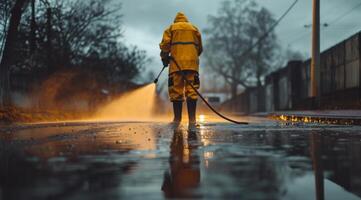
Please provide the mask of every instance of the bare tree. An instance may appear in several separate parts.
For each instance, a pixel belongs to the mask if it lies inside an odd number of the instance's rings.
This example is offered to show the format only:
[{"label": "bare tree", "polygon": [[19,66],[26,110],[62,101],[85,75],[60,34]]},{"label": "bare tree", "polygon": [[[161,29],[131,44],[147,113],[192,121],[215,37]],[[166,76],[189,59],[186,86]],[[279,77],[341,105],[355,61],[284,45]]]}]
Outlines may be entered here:
[{"label": "bare tree", "polygon": [[265,8],[259,7],[255,1],[251,0],[239,0],[231,1],[227,0],[223,1],[217,15],[209,17],[209,26],[206,30],[207,37],[205,53],[207,64],[213,71],[223,77],[226,83],[230,86],[232,97],[236,97],[239,86],[247,88],[261,84],[264,77],[272,68],[275,57],[275,52],[278,48],[276,35],[272,32],[263,42],[251,51],[247,52],[252,45],[256,43],[259,38],[264,34],[275,21],[270,12]]},{"label": "bare tree", "polygon": [[[265,75],[279,66],[274,66],[276,60],[277,54],[278,49],[280,49],[277,41],[276,33],[272,32],[249,53],[252,65],[253,72],[252,76],[256,78],[258,87],[262,86],[263,81]],[[252,43],[264,36],[271,27],[275,22],[275,21],[271,14],[268,10],[264,8],[259,9],[251,9],[248,17],[250,23],[249,30],[247,35],[253,39]]]},{"label": "bare tree", "polygon": [[[0,104],[10,105],[10,75],[13,89],[19,89],[29,92],[35,90],[41,83],[53,74],[60,71],[89,72],[96,77],[95,81],[98,86],[110,87],[135,80],[141,69],[149,60],[144,51],[140,51],[137,47],[128,47],[123,41],[121,5],[111,0],[63,0],[59,1],[47,0],[2,0],[0,4],[0,26],[4,31],[0,35],[0,42],[4,41],[4,48],[0,68]],[[81,81],[77,86],[82,86]]]},{"label": "bare tree", "polygon": [[31,27],[30,34],[31,35],[30,42],[30,50],[31,54],[33,54],[36,48],[36,13],[35,6],[36,0],[31,0],[31,18],[30,29]]},{"label": "bare tree", "polygon": [[0,36],[0,54],[1,54],[0,58],[1,58],[5,42],[6,34],[8,25],[8,21],[10,17],[11,11],[11,9],[13,5],[13,1],[11,0],[4,0],[0,2],[0,25],[1,29]]},{"label": "bare tree", "polygon": [[21,19],[23,11],[23,8],[27,0],[16,0],[16,1],[11,11],[11,16],[9,20],[9,24],[8,29],[6,35],[2,58],[0,64],[0,103],[4,106],[10,105],[10,84],[9,80],[10,72],[10,66],[12,62],[14,56],[13,51],[15,46],[16,40],[18,33],[18,29]]}]

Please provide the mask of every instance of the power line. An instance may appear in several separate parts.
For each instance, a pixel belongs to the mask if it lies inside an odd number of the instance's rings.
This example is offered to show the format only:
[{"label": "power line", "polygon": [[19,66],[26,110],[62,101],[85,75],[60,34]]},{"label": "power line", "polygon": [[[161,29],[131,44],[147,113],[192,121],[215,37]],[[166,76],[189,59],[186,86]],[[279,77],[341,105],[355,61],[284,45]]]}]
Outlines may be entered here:
[{"label": "power line", "polygon": [[326,33],[331,31],[333,32],[337,31],[341,31],[345,32],[347,30],[352,31],[350,30],[354,30],[355,27],[346,28],[342,28],[338,26],[335,26],[337,23],[338,22],[343,19],[349,15],[358,8],[361,7],[361,2],[358,3],[350,9],[339,16],[337,17],[328,24],[333,26],[328,27],[325,31]]},{"label": "power line", "polygon": [[339,21],[350,14],[355,10],[360,7],[361,7],[361,3],[356,4],[352,9],[351,9],[341,15],[330,22],[329,24],[333,24]]},{"label": "power line", "polygon": [[[305,33],[300,33],[302,34],[296,35],[298,36],[293,38],[295,39],[292,39],[289,43],[288,41],[288,45],[290,45],[294,43],[296,43],[304,38],[308,36],[312,36],[309,34],[311,34],[311,30],[308,29]],[[321,26],[322,30],[328,30],[330,29],[328,25],[326,26]],[[335,29],[334,27],[333,30]]]},{"label": "power line", "polygon": [[[360,7],[361,7],[361,3],[359,3],[357,4],[349,10],[337,17],[329,23],[326,24],[328,25],[323,28],[328,28],[324,30],[326,31],[338,29],[335,27],[328,27],[332,24],[334,24],[350,14],[355,10]],[[294,37],[296,38],[287,44],[289,45],[299,41],[304,38],[310,33],[308,32],[304,33],[299,35],[300,36]],[[341,28],[340,28],[342,30],[346,30]]]},{"label": "power line", "polygon": [[[298,0],[295,0],[295,1],[286,11],[273,25],[263,36],[259,38],[259,40],[255,43],[241,55],[241,58],[249,53],[260,43],[265,39],[266,39],[271,32],[276,28],[284,17],[291,11],[293,7],[297,4]],[[335,23],[339,21],[350,14],[355,10],[360,7],[361,7],[361,3],[359,3],[354,6],[354,7],[338,17],[333,20],[329,23],[326,25],[328,26]],[[295,39],[288,43],[289,44],[293,44],[291,43],[297,42],[305,37],[310,33],[308,32],[301,34],[295,38]]]},{"label": "power line", "polygon": [[263,36],[259,38],[257,42],[255,43],[240,56],[241,59],[248,54],[265,39],[269,36],[269,35],[279,24],[283,19],[283,18],[287,16],[289,12],[293,9],[293,7],[297,4],[298,0],[295,0],[292,4],[281,17],[277,20]]},{"label": "power line", "polygon": [[[335,18],[330,22],[328,23],[324,23],[323,29],[324,28],[325,28],[324,31],[328,31],[337,29],[339,28],[335,27],[334,28],[334,24],[350,14],[355,10],[360,7],[361,7],[361,3],[359,3],[357,4],[349,10],[341,15]],[[293,39],[289,42],[288,41],[288,45],[295,43],[301,40],[306,37],[309,33],[309,31],[305,32],[307,33],[303,33],[299,34]],[[332,11],[334,7],[329,7],[328,11],[324,13],[328,13]],[[331,27],[330,28],[331,23],[333,26]],[[340,31],[342,28],[339,27]],[[351,28],[346,28],[349,29],[353,29]],[[344,28],[343,30],[345,30]]]},{"label": "power line", "polygon": [[[335,12],[338,11],[339,11],[339,6],[337,3],[333,6],[327,7],[330,9],[324,10],[326,11],[321,10],[321,16],[323,19],[322,21],[327,21],[333,18]],[[323,13],[327,14],[324,17]],[[324,7],[322,5],[321,9]],[[323,20],[326,19],[328,20]]]}]

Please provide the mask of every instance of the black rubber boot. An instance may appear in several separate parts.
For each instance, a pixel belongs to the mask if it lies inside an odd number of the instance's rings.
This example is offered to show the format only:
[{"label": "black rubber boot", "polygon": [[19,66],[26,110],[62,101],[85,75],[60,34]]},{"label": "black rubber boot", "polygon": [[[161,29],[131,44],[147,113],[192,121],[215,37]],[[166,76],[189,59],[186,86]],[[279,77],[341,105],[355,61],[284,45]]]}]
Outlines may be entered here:
[{"label": "black rubber boot", "polygon": [[173,122],[178,123],[182,122],[181,121],[182,115],[182,106],[183,102],[181,101],[174,101],[173,103],[173,107],[174,117]]},{"label": "black rubber boot", "polygon": [[188,112],[189,124],[194,124],[195,126],[196,122],[196,112],[197,100],[187,100],[187,106]]}]

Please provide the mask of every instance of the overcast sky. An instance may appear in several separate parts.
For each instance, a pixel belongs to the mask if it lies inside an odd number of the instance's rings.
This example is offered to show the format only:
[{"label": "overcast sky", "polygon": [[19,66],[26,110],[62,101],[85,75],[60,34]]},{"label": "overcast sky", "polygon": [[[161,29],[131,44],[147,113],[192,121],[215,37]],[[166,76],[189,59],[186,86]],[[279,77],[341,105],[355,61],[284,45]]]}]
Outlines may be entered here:
[{"label": "overcast sky", "polygon": [[[216,14],[222,0],[122,0],[123,4],[123,19],[125,31],[125,40],[127,44],[137,45],[141,49],[145,50],[154,60],[148,68],[156,72],[161,66],[159,59],[159,49],[158,45],[161,39],[164,29],[170,25],[173,21],[174,17],[178,11],[184,12],[192,23],[196,25],[202,32],[207,25],[207,16]],[[361,0],[321,0],[321,23],[328,23],[330,26],[321,28],[321,48],[325,49],[343,40],[361,30]],[[299,0],[297,4],[294,8],[281,23],[276,30],[281,45],[285,48],[288,46],[293,49],[309,55],[311,40],[310,34],[311,28],[305,28],[304,25],[310,24],[312,19],[312,0]],[[294,1],[292,0],[256,0],[260,5],[269,9],[277,20]],[[360,6],[355,9],[351,11],[355,6]]]}]

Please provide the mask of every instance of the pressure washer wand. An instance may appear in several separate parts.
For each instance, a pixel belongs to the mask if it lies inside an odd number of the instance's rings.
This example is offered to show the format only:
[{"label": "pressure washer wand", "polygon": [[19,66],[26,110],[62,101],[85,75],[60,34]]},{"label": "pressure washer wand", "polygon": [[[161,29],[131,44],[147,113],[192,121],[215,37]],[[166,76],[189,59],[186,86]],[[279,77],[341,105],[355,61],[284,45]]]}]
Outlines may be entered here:
[{"label": "pressure washer wand", "polygon": [[203,101],[212,111],[220,117],[230,122],[237,124],[242,124],[246,125],[249,123],[245,122],[242,122],[231,119],[225,116],[213,108],[208,102],[202,95],[193,85],[186,77],[184,73],[181,69],[176,60],[172,57],[169,58],[173,61],[180,72],[181,75],[183,79],[187,84],[191,86],[191,87]]},{"label": "pressure washer wand", "polygon": [[157,77],[154,81],[154,84],[157,84],[159,78],[164,70],[167,66],[164,66]]}]

